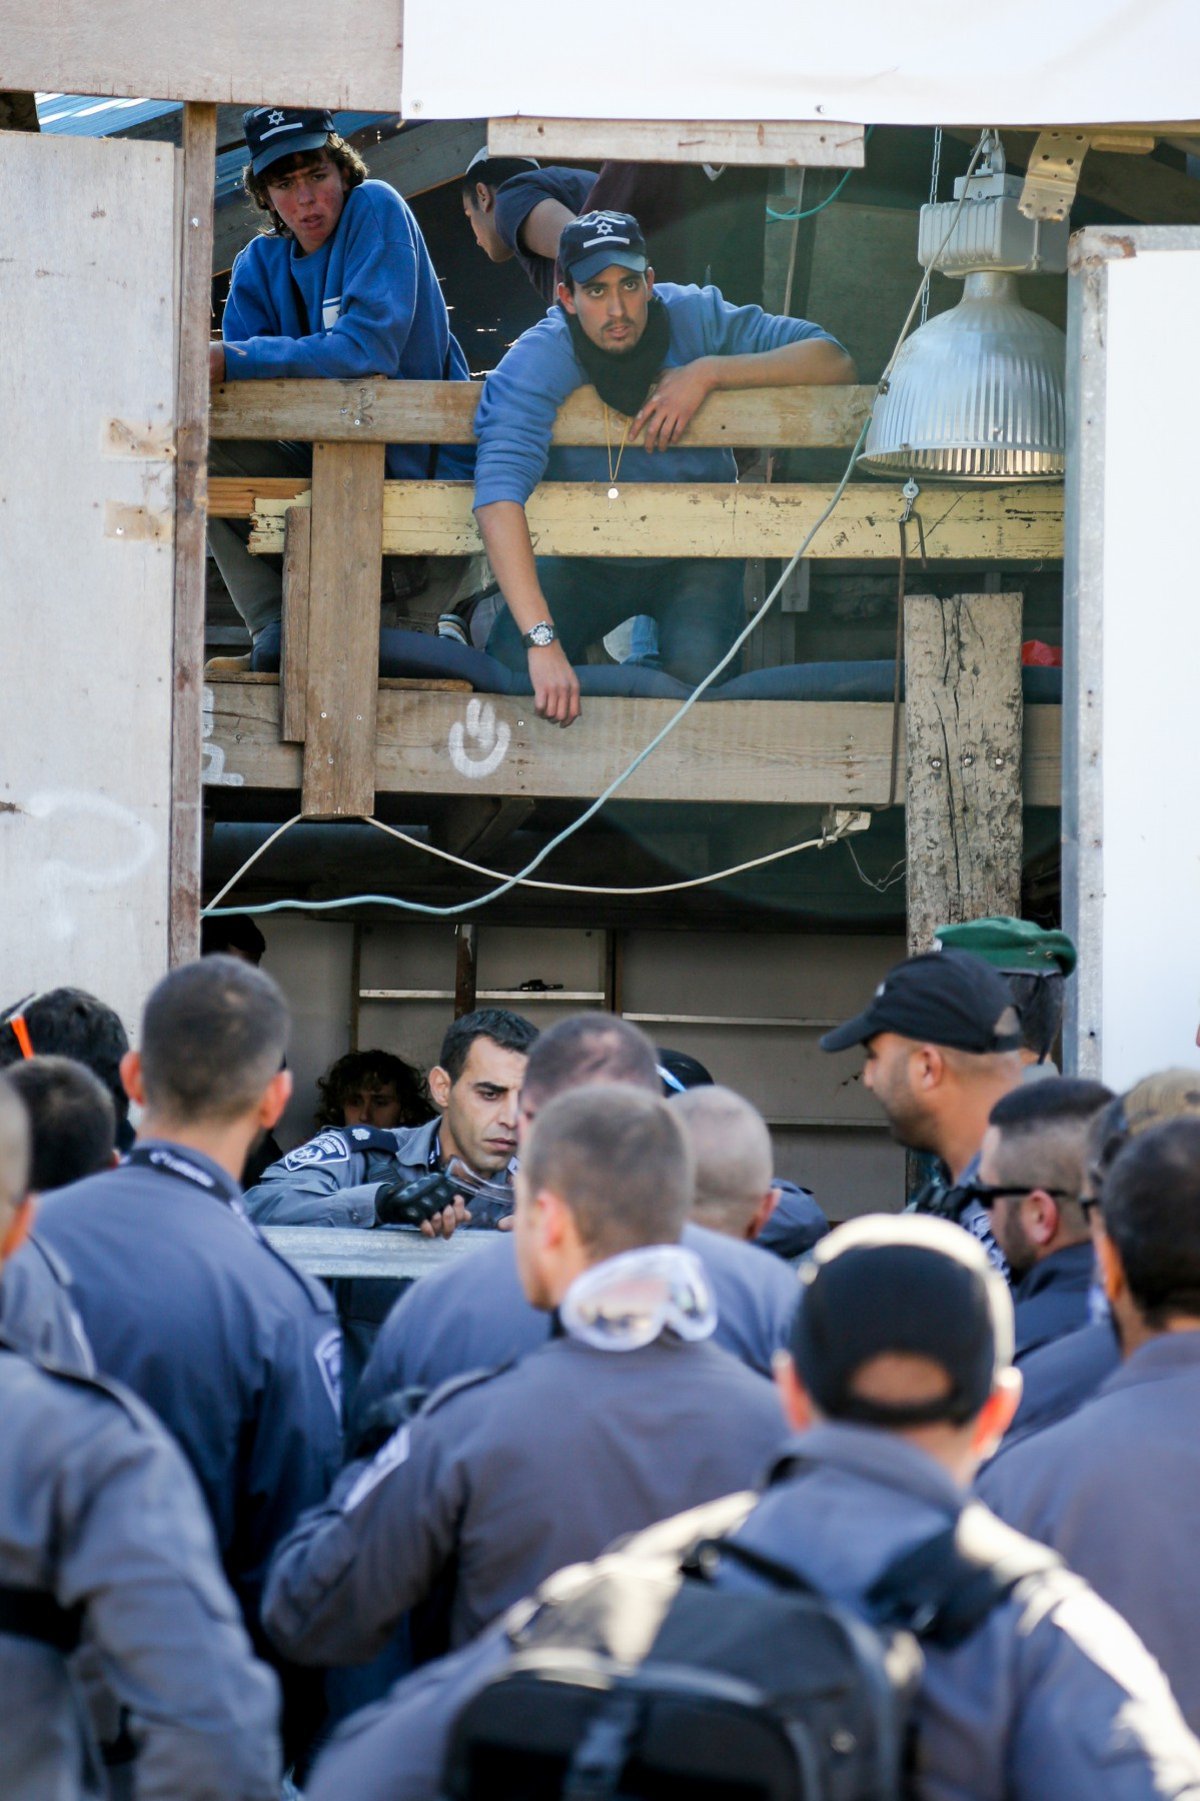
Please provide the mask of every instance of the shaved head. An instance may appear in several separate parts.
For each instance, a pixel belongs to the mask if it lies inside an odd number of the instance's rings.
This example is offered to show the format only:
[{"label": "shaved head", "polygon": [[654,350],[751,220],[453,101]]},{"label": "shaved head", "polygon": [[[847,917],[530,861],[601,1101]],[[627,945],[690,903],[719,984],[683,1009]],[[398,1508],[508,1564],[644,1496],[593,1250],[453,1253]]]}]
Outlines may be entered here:
[{"label": "shaved head", "polygon": [[752,1104],[727,1087],[712,1085],[690,1090],[670,1101],[671,1111],[679,1118],[696,1158],[696,1196],[693,1213],[700,1223],[731,1235],[744,1236],[773,1182],[773,1155],[769,1132],[761,1115]]}]

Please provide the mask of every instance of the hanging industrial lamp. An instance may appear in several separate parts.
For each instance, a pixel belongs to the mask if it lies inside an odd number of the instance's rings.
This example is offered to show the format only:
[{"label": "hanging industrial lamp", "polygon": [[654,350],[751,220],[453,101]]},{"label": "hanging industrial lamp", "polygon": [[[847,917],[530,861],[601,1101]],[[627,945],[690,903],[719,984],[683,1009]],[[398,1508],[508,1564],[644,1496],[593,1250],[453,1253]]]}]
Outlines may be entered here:
[{"label": "hanging industrial lamp", "polygon": [[1065,335],[1055,325],[1020,304],[1016,278],[1019,273],[1065,273],[1069,223],[1026,219],[1018,209],[1021,181],[1007,174],[1000,138],[990,132],[976,172],[955,182],[955,200],[921,207],[918,261],[965,282],[959,305],[929,321],[906,340],[876,407],[860,463],[886,475],[904,472],[968,482],[1002,482],[1060,479],[1065,465]]}]

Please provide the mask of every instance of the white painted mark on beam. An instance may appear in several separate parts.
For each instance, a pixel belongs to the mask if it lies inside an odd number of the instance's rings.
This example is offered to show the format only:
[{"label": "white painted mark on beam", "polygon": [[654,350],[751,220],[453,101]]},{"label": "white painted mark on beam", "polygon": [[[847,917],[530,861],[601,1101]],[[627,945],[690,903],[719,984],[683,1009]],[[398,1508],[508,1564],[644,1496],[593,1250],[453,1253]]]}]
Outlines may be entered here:
[{"label": "white painted mark on beam", "polygon": [[33,819],[59,822],[53,842],[78,847],[81,839],[95,841],[96,833],[88,834],[87,822],[96,821],[103,828],[99,836],[111,860],[84,864],[61,857],[39,857],[34,865],[41,900],[44,929],[50,938],[63,943],[75,937],[80,926],[73,903],[74,894],[84,897],[83,920],[90,920],[92,900],[97,890],[117,888],[133,880],[145,867],[155,851],[156,835],[152,827],[124,804],[103,795],[85,791],[60,790],[36,794],[26,803],[25,812]]},{"label": "white painted mark on beam", "polygon": [[215,697],[212,689],[206,685],[202,690],[202,763],[201,780],[204,785],[244,786],[244,774],[225,771],[225,752],[221,745],[211,742],[215,728]]},{"label": "white painted mark on beam", "polygon": [[504,759],[511,743],[511,732],[507,723],[496,719],[495,709],[490,703],[475,697],[468,702],[465,722],[455,721],[450,727],[448,745],[451,761],[457,772],[468,779],[481,779],[494,774]]}]

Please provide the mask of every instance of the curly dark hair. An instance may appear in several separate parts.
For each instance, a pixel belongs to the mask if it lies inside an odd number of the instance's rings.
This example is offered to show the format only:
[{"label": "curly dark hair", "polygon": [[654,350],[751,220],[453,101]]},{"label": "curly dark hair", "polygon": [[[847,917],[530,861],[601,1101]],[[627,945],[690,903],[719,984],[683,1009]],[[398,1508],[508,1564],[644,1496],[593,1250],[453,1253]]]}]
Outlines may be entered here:
[{"label": "curly dark hair", "polygon": [[[294,236],[270,203],[268,192],[268,181],[312,162],[322,153],[301,151],[280,159],[257,176],[248,161],[243,172],[243,186],[248,196],[260,210],[267,214],[270,222],[263,230],[288,239]],[[342,173],[347,194],[368,178],[368,167],[357,151],[335,132],[328,136],[324,149],[330,160]]]},{"label": "curly dark hair", "polygon": [[401,1107],[400,1126],[417,1126],[433,1118],[437,1110],[432,1103],[424,1075],[418,1068],[398,1056],[381,1049],[345,1053],[318,1081],[320,1103],[315,1122],[318,1128],[341,1127],[344,1123],[344,1106],[346,1099],[361,1093],[368,1083],[394,1084]]}]

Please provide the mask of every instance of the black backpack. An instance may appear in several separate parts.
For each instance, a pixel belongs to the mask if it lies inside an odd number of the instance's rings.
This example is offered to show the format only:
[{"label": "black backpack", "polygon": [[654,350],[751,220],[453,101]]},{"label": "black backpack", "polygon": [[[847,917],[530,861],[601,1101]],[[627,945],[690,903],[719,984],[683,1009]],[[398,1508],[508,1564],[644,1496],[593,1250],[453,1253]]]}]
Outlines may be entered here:
[{"label": "black backpack", "polygon": [[[552,1577],[508,1630],[514,1653],[503,1668],[467,1701],[452,1727],[441,1791],[447,1801],[891,1801],[904,1795],[911,1709],[923,1666],[921,1643],[959,1644],[1024,1580],[1059,1564],[1054,1554],[1010,1531],[977,1502],[965,1507],[956,1524],[888,1567],[865,1599],[870,1621],[822,1595],[792,1571],[725,1537],[752,1511],[757,1496],[731,1497],[639,1535],[594,1563]],[[760,1579],[750,1588],[724,1589],[713,1581],[722,1564],[738,1564]]]}]

